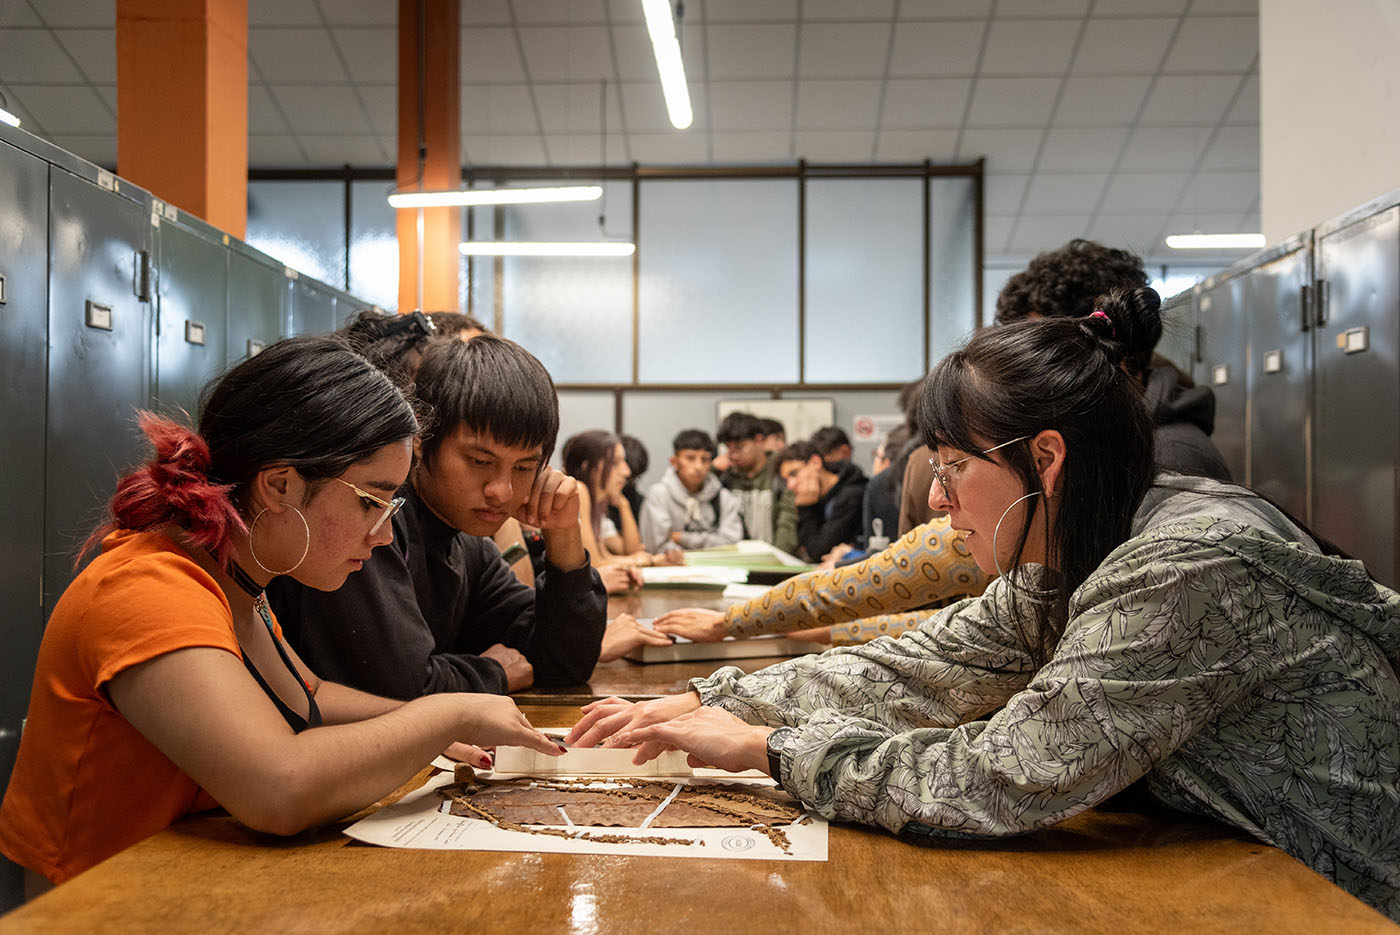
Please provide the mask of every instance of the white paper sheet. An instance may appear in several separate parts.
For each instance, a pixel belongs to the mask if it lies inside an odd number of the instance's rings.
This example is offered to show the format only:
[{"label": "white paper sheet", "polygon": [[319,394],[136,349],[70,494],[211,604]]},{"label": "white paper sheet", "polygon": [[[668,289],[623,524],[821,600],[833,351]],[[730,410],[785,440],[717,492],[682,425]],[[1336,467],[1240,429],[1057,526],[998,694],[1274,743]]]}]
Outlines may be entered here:
[{"label": "white paper sheet", "polygon": [[[379,846],[427,849],[623,855],[638,856],[823,861],[827,859],[827,822],[809,813],[807,823],[780,827],[790,840],[790,853],[786,853],[760,831],[740,828],[651,828],[646,830],[611,827],[566,826],[562,821],[557,827],[581,834],[688,839],[689,844],[616,843],[503,830],[483,820],[453,816],[444,812],[448,802],[437,795],[436,789],[453,781],[451,772],[438,775],[397,803],[380,810],[345,829],[347,836]],[[726,773],[724,782],[772,785],[769,779],[746,780]],[[710,780],[698,778],[676,780],[682,783],[702,784]]]},{"label": "white paper sheet", "polygon": [[558,757],[515,746],[503,746],[496,749],[494,775],[655,778],[660,777],[690,777],[694,771],[686,762],[686,754],[681,751],[668,751],[639,766],[632,762],[636,750],[628,748],[570,748]]}]

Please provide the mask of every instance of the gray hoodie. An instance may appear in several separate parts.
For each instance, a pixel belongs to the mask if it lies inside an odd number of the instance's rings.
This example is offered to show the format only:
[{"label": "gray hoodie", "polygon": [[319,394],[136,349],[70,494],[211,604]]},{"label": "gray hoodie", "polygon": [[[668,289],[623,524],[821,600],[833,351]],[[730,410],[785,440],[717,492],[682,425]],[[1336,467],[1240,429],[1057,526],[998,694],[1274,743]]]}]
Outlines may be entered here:
[{"label": "gray hoodie", "polygon": [[686,550],[734,544],[744,536],[738,501],[730,491],[724,489],[717,475],[708,474],[699,492],[693,495],[684,487],[674,468],[668,468],[663,478],[649,490],[643,502],[639,523],[639,530],[644,549],[654,552],[659,551],[670,541],[672,532],[681,532],[678,544]]}]

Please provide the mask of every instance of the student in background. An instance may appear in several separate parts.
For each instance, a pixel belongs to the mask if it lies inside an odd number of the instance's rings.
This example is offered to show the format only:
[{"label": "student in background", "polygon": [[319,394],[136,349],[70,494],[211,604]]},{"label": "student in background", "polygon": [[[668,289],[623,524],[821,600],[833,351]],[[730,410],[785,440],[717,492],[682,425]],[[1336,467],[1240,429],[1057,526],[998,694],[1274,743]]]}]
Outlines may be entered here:
[{"label": "student in background", "polygon": [[719,425],[717,436],[728,457],[728,468],[720,474],[721,483],[737,498],[746,537],[769,542],[784,552],[795,553],[798,545],[796,508],[791,494],[778,476],[775,454],[765,450],[762,420],[747,412],[735,411],[726,415]]},{"label": "student in background", "polygon": [[262,590],[273,578],[291,576],[308,587],[334,590],[389,540],[418,425],[412,407],[385,374],[333,337],[282,340],[234,367],[204,394],[198,431],[145,412],[139,422],[155,450],[149,462],[120,479],[106,522],[90,537],[102,550],[65,591],[46,626],[18,756],[0,810],[0,852],[26,869],[29,894],[72,877],[188,814],[220,806],[252,829],[286,836],[346,816],[391,792],[443,750],[483,766],[489,762],[482,751],[459,743],[519,744],[552,754],[560,749],[532,728],[508,698],[454,693],[403,703],[323,680],[286,645]]},{"label": "student in background", "polygon": [[837,545],[854,541],[860,532],[863,497],[867,480],[863,472],[848,460],[835,463],[835,470],[826,465],[817,449],[809,442],[798,442],[785,448],[777,457],[779,474],[793,494],[798,511],[799,556],[814,562],[822,561]]},{"label": "student in background", "polygon": [[[862,510],[862,528],[866,551],[879,552],[896,536],[898,525],[898,492],[902,474],[895,471],[893,459],[903,451],[909,439],[909,427],[900,425],[890,431],[883,442],[877,447],[872,464],[872,474],[865,491]],[[872,537],[876,535],[875,520],[879,521],[879,535],[884,542],[872,541]]]},{"label": "student in background", "polygon": [[[649,455],[643,443],[635,436],[624,434],[619,436],[624,452],[624,456],[628,469],[628,476],[622,488],[622,493],[632,510],[634,517],[639,516],[644,495],[637,487],[637,483],[649,467]],[[609,506],[609,514],[617,523],[616,508]]]},{"label": "student in background", "polygon": [[[399,493],[405,504],[393,520],[393,546],[378,550],[344,589],[327,593],[284,579],[270,589],[269,598],[292,644],[313,668],[362,690],[403,700],[448,690],[503,693],[533,686],[570,685],[586,682],[599,655],[606,621],[606,592],[590,564],[579,533],[577,482],[547,465],[558,428],[557,399],[548,373],[532,355],[512,342],[484,334],[467,343],[442,339],[429,345],[415,379],[416,397],[434,416],[434,431],[416,445],[417,464]],[[548,564],[537,588],[519,582],[490,538],[511,516],[542,530]]]},{"label": "student in background", "polygon": [[836,470],[836,465],[852,460],[853,449],[848,435],[838,426],[826,426],[815,431],[809,440],[816,449],[829,469]]},{"label": "student in background", "polygon": [[684,549],[701,549],[733,544],[744,536],[738,500],[709,469],[717,448],[710,436],[700,429],[686,429],[675,435],[670,465],[663,478],[648,491],[644,501],[641,519],[642,545],[653,552],[672,544]]},{"label": "student in background", "polygon": [[482,334],[492,333],[490,328],[473,316],[467,314],[454,312],[429,312],[428,317],[435,327],[438,336],[466,341]]},{"label": "student in background", "polygon": [[766,452],[773,453],[780,452],[787,445],[785,428],[782,423],[777,420],[769,418],[760,418],[760,425],[763,436],[763,445]]}]

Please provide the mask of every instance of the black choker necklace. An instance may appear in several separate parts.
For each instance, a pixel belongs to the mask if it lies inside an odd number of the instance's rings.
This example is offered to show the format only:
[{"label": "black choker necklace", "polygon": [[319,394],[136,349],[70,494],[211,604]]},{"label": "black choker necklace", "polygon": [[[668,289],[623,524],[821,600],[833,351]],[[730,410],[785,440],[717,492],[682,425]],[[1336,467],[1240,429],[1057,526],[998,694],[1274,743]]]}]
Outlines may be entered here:
[{"label": "black choker necklace", "polygon": [[256,600],[262,597],[264,591],[263,587],[259,585],[235,562],[230,561],[230,572],[234,581],[243,591]]}]

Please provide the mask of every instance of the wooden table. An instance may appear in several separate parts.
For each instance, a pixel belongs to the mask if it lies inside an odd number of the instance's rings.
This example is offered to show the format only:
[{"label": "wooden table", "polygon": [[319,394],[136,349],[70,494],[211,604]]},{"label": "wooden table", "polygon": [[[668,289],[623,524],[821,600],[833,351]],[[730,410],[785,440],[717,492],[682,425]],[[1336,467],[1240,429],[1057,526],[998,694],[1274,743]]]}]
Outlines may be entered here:
[{"label": "wooden table", "polygon": [[[1000,841],[917,844],[865,827],[831,826],[828,863],[406,850],[363,846],[328,828],[284,840],[248,831],[228,817],[188,818],[0,919],[0,934],[134,932],[206,935],[241,933],[391,932],[395,935],[585,933],[678,933],[895,932],[1000,933],[1011,932],[1316,934],[1396,932],[1389,920],[1287,856],[1216,824],[1164,813],[1151,815],[1094,810],[1049,830]],[[579,715],[576,707],[550,705],[525,708],[532,721],[543,726],[566,726]]]}]

